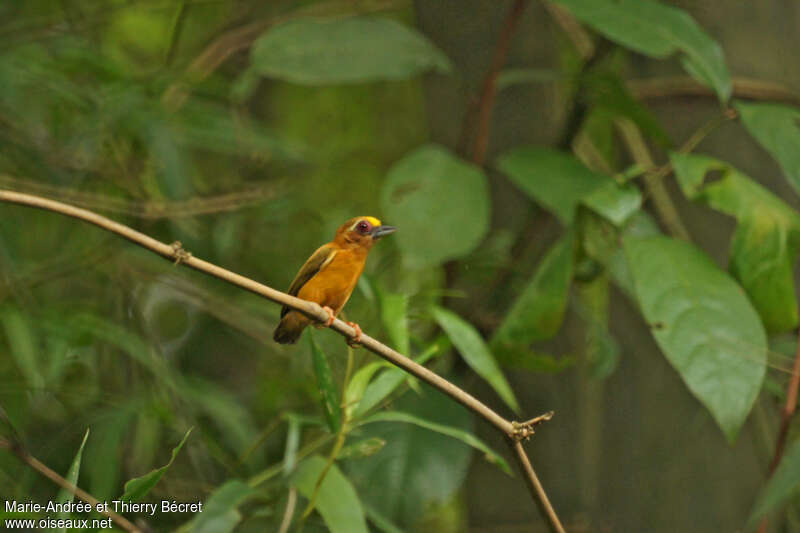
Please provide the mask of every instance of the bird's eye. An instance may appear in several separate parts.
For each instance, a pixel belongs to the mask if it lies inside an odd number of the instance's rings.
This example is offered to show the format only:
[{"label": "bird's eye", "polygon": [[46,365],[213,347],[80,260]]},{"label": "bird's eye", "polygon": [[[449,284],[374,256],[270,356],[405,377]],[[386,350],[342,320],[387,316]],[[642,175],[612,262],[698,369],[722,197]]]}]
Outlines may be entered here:
[{"label": "bird's eye", "polygon": [[370,228],[370,224],[366,221],[362,221],[358,223],[357,228],[358,229],[360,233],[365,234],[369,232]]}]

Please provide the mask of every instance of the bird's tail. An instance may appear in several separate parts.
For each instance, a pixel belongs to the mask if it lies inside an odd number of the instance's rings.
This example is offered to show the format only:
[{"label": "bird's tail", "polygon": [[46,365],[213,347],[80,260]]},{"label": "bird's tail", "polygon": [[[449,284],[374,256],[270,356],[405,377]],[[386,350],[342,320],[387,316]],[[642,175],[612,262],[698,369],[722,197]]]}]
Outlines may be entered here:
[{"label": "bird's tail", "polygon": [[288,313],[282,318],[273,335],[273,340],[281,344],[295,344],[300,337],[303,331],[310,322],[308,318],[297,312],[292,311]]}]

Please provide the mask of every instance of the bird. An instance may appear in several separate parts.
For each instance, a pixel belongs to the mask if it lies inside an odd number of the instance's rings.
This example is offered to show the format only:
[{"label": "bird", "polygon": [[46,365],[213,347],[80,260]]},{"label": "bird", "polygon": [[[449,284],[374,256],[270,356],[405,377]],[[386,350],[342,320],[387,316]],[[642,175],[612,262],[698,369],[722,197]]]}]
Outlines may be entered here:
[{"label": "bird", "polygon": [[[338,228],[332,241],[319,247],[302,266],[289,287],[288,294],[319,304],[329,315],[328,319],[321,327],[329,327],[347,302],[364,268],[368,253],[374,244],[383,237],[396,231],[395,227],[382,224],[380,220],[371,216],[359,216],[348,220]],[[294,344],[299,338],[304,330],[313,320],[299,312],[284,306],[281,311],[281,319],[273,335],[274,341],[281,344]],[[359,343],[362,332],[358,324],[347,322],[357,333],[347,344],[355,345]]]}]

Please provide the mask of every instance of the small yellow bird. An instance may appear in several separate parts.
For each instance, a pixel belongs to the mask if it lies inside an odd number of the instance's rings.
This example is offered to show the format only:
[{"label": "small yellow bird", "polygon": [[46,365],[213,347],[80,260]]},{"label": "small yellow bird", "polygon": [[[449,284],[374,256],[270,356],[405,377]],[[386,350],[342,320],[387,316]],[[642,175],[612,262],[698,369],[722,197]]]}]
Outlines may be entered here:
[{"label": "small yellow bird", "polygon": [[[324,326],[330,326],[349,298],[364,268],[368,252],[378,239],[395,231],[395,227],[383,225],[376,217],[360,216],[349,220],[339,227],[333,241],[318,248],[304,264],[290,285],[288,293],[299,298],[320,304],[330,317]],[[304,315],[285,306],[281,310],[281,320],[274,333],[273,339],[280,344],[290,344],[295,343],[312,320]],[[360,339],[361,329],[356,323],[348,322],[356,331],[355,344]]]}]

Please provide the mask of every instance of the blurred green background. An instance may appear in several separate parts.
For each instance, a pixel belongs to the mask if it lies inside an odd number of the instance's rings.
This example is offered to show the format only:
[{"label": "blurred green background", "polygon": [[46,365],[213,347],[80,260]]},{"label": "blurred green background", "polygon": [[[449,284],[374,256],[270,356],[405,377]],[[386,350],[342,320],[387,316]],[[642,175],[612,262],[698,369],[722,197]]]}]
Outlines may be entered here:
[{"label": "blurred green background", "polygon": [[[526,419],[552,409],[556,414],[526,445],[535,467],[568,531],[742,531],[765,483],[796,342],[797,312],[793,270],[798,241],[798,90],[796,31],[800,6],[790,1],[737,2],[677,1],[665,12],[652,2],[499,2],[495,1],[11,0],[0,4],[0,188],[40,195],[94,210],[167,243],[178,241],[194,255],[283,291],[305,259],[349,217],[370,214],[400,229],[373,249],[364,274],[345,311],[365,332],[427,364],[509,418]],[[146,478],[141,501],[205,501],[210,512],[128,517],[155,531],[279,531],[287,507],[294,513],[289,531],[519,532],[548,530],[519,475],[504,473],[500,456],[512,462],[502,436],[454,402],[360,350],[350,354],[342,338],[328,331],[307,332],[295,347],[271,341],[280,307],[208,276],[172,264],[111,234],[56,214],[0,203],[0,406],[8,413],[0,437],[18,436],[27,451],[101,500],[118,498],[134,486],[125,483],[169,463],[174,449],[193,427],[168,469]],[[660,292],[658,261],[669,271],[688,257],[689,303],[734,302],[693,319],[679,339],[646,301],[649,286]],[[0,500],[37,501],[70,498],[10,453],[0,450]],[[663,163],[699,131],[693,150],[726,161],[747,175],[715,200],[700,190],[707,169],[717,181],[730,178],[730,167],[688,158],[683,172],[652,185],[645,170]],[[652,255],[622,244],[624,238],[681,232],[713,260],[705,266],[656,239]],[[708,370],[721,386],[703,389],[679,360],[696,342],[722,365]],[[797,531],[800,515],[792,508],[769,522],[774,531]],[[786,502],[795,483],[766,499],[772,509]],[[778,198],[752,192],[750,178]],[[745,120],[724,116],[730,104]],[[310,499],[318,511],[300,518]],[[746,107],[779,101],[780,108]],[[604,19],[591,6],[611,9]]]}]

